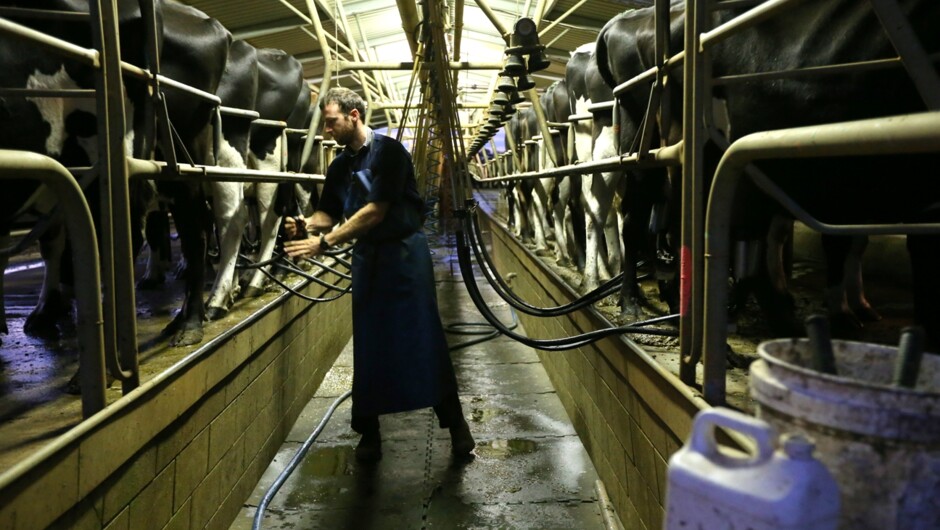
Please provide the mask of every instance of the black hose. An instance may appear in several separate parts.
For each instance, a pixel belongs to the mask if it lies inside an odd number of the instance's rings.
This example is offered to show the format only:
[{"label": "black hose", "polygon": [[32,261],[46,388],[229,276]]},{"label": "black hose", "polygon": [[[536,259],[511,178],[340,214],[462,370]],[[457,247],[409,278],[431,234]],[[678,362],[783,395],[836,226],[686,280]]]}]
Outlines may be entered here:
[{"label": "black hose", "polygon": [[543,317],[548,317],[564,315],[588,306],[616,292],[620,287],[623,277],[622,272],[577,300],[565,305],[548,308],[542,308],[531,305],[517,297],[501,277],[492,273],[495,268],[492,264],[492,260],[482,241],[482,237],[475,213],[470,213],[469,216],[472,229],[470,233],[475,237],[470,237],[470,244],[482,272],[490,284],[499,295],[514,308],[527,314]]},{"label": "black hose", "polygon": [[678,330],[669,330],[644,328],[649,322],[642,322],[626,326],[613,327],[558,339],[534,339],[515,333],[499,321],[485,302],[474,279],[469,248],[463,231],[459,230],[456,234],[458,255],[461,274],[472,300],[486,320],[498,330],[514,340],[534,348],[549,351],[560,351],[578,348],[609,336],[631,333],[637,333],[662,336],[678,336]]}]

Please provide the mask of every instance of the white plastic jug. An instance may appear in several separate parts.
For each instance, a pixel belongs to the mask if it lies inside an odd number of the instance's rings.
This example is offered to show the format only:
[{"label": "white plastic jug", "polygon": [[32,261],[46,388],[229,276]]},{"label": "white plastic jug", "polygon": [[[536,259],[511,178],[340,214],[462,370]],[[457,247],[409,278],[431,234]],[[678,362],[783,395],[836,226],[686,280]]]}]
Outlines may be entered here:
[{"label": "white plastic jug", "polygon": [[[801,435],[783,436],[780,450],[774,451],[776,436],[772,427],[764,421],[728,409],[716,408],[700,412],[695,418],[691,438],[669,461],[665,530],[713,529],[732,530],[835,530],[838,525],[840,504],[838,486],[826,467],[812,456],[814,444]],[[755,440],[758,451],[753,455],[718,447],[715,437],[716,426],[739,432]]]}]

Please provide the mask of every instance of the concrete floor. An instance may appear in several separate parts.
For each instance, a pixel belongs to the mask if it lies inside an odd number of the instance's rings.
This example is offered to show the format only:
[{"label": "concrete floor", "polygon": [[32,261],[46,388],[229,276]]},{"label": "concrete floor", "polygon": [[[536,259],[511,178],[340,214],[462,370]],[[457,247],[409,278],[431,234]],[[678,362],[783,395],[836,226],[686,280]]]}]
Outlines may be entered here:
[{"label": "concrete floor", "polygon": [[[605,505],[598,501],[596,473],[533,349],[502,337],[452,352],[465,414],[477,443],[474,460],[462,463],[452,460],[448,431],[439,429],[431,409],[382,416],[383,458],[376,466],[360,465],[352,455],[359,438],[349,427],[350,401],[342,403],[295,473],[286,481],[265,512],[263,528],[395,529],[454,528],[604,528]],[[352,365],[351,342],[294,426],[291,433],[231,528],[240,530],[251,528],[256,509],[268,488],[313,431],[331,404],[350,387]],[[452,250],[438,246],[434,253],[442,320],[446,326],[456,322],[482,322],[461,281]],[[487,288],[489,303],[507,322],[511,321],[508,306]],[[474,338],[448,334],[452,346]]]}]

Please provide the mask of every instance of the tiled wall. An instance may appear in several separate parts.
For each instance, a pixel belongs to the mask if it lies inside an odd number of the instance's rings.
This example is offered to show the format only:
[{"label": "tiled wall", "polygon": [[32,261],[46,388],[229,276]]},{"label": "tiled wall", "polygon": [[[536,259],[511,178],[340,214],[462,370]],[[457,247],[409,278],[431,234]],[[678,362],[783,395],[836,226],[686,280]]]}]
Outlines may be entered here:
[{"label": "tiled wall", "polygon": [[[560,352],[539,352],[540,357],[578,433],[589,453],[625,529],[662,529],[666,484],[666,464],[669,456],[679,448],[690,432],[692,417],[705,403],[647,355],[619,337],[611,337],[577,349]],[[511,284],[515,292],[532,304],[545,307],[565,304],[577,296],[562,280],[541,266],[537,258],[523,248],[497,224],[483,218],[482,225],[488,234],[497,268],[504,275],[514,271],[518,276]],[[609,325],[593,310],[582,310],[567,317],[541,318],[519,314],[528,336],[535,338],[558,338],[603,328]]]},{"label": "tiled wall", "polygon": [[[350,296],[332,302],[312,304],[294,296],[281,301],[251,326],[191,363],[187,369],[162,381],[152,381],[105,410],[101,423],[89,428],[87,422],[76,429],[74,442],[64,445],[20,479],[0,491],[0,527],[9,530],[45,528],[95,529],[228,528],[285,438],[291,425],[314,393],[351,335]],[[305,294],[319,296],[321,287],[309,287]]]}]

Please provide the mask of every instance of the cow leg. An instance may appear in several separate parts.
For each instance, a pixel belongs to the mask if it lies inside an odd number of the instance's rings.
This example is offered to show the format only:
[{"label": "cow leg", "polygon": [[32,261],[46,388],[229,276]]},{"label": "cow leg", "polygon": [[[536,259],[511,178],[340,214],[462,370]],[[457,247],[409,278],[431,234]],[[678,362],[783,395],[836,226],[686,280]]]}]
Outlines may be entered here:
[{"label": "cow leg", "polygon": [[940,236],[934,235],[909,235],[907,239],[907,247],[910,255],[912,278],[915,321],[925,329],[927,342],[926,347],[928,351],[940,352],[940,273]]},{"label": "cow leg", "polygon": [[[262,262],[270,260],[273,254],[278,228],[281,223],[281,217],[274,206],[279,186],[275,183],[260,183],[255,185],[255,190],[260,221],[260,241],[261,245],[257,261]],[[244,291],[243,297],[259,297],[263,292],[263,284],[266,277],[261,270],[255,270],[247,287]],[[270,266],[264,268],[269,271]]]},{"label": "cow leg", "polygon": [[514,230],[516,223],[516,208],[515,185],[511,181],[506,188],[505,191],[508,212],[507,217],[507,227]]},{"label": "cow leg", "polygon": [[642,194],[638,188],[639,181],[636,175],[628,174],[625,179],[626,189],[621,204],[623,223],[621,232],[624,251],[622,263],[623,277],[620,294],[620,301],[621,317],[630,321],[639,320],[643,315],[642,306],[647,302],[637,279],[638,275],[637,266],[642,242],[646,240],[645,227],[643,221],[650,214],[643,209]]},{"label": "cow leg", "polygon": [[868,244],[868,236],[856,236],[851,238],[852,242],[845,260],[843,286],[848,307],[861,322],[873,322],[881,320],[881,316],[871,305],[865,296],[864,289],[862,267],[862,257]]},{"label": "cow leg", "polygon": [[569,177],[564,177],[558,182],[557,187],[558,196],[553,206],[553,220],[555,235],[555,246],[556,264],[560,266],[567,267],[572,265],[571,257],[568,248],[570,243],[569,239],[572,234],[569,230],[569,221],[566,221],[570,211],[568,204],[571,194],[571,183]]},{"label": "cow leg", "polygon": [[213,207],[219,234],[219,262],[213,286],[207,304],[207,319],[216,320],[228,313],[240,289],[235,280],[235,270],[242,234],[248,219],[248,214],[244,199],[244,184],[235,182],[212,183]]},{"label": "cow leg", "polygon": [[174,182],[166,184],[173,185],[173,199],[170,208],[180,240],[182,254],[187,264],[183,272],[185,294],[181,309],[174,319],[164,331],[173,334],[170,343],[174,346],[186,346],[200,343],[203,338],[203,322],[205,318],[205,308],[202,291],[205,278],[205,264],[207,241],[205,230],[205,219],[208,214],[206,204],[201,192],[195,184]]},{"label": "cow leg", "polygon": [[[6,335],[10,332],[7,324],[5,309],[5,301],[3,297],[0,297],[0,334]],[[9,262],[9,256],[4,253],[0,253],[0,293],[5,292],[4,287],[4,273]],[[9,248],[11,244],[11,240],[9,228],[6,228],[0,236],[0,249],[4,249]]]},{"label": "cow leg", "polygon": [[821,237],[822,247],[826,262],[826,271],[825,298],[831,325],[835,334],[850,337],[856,337],[863,325],[850,309],[846,296],[844,285],[846,266],[851,247],[853,243],[853,238],[844,236],[834,236],[823,234]]},{"label": "cow leg", "polygon": [[40,239],[39,243],[41,255],[45,265],[44,279],[39,298],[38,304],[26,319],[23,330],[27,335],[51,339],[56,339],[60,336],[57,324],[60,318],[69,313],[70,305],[66,300],[60,286],[62,275],[62,262],[65,252],[66,241],[65,228],[60,219],[54,219],[49,229]]},{"label": "cow leg", "polygon": [[144,290],[154,290],[165,283],[166,272],[169,268],[171,257],[169,220],[167,214],[162,205],[159,209],[147,212],[144,229],[145,237],[149,250],[148,258],[144,274],[137,284],[138,288]]},{"label": "cow leg", "polygon": [[597,219],[598,210],[597,199],[592,189],[594,180],[599,180],[599,176],[591,175],[585,175],[582,179],[582,199],[584,206],[585,234],[586,241],[585,254],[585,263],[581,289],[585,293],[594,290],[598,285],[598,259],[600,251],[600,227],[604,225],[602,220]]},{"label": "cow leg", "polygon": [[[746,249],[746,269],[756,268],[756,271],[745,271],[743,275],[752,277],[742,282],[742,286],[752,286],[754,294],[773,333],[777,336],[798,336],[804,334],[795,317],[795,304],[787,286],[787,275],[784,261],[785,257],[786,243],[790,233],[790,220],[776,215],[772,220],[765,235],[764,245]],[[759,259],[751,258],[754,251],[759,255],[763,253],[763,266],[755,266],[751,263],[760,263]]]},{"label": "cow leg", "polygon": [[546,233],[546,194],[540,182],[536,182],[533,190],[532,197],[532,208],[530,208],[530,217],[533,230],[533,234],[535,245],[535,253],[539,256],[545,256],[549,255]]}]

